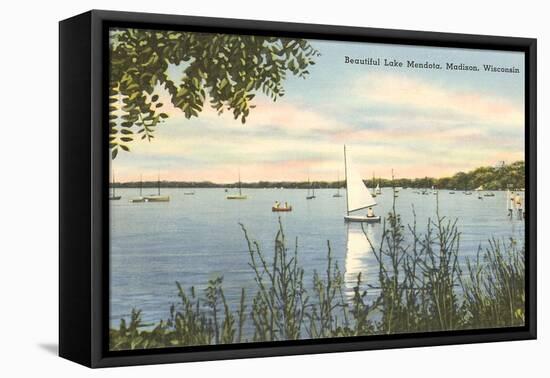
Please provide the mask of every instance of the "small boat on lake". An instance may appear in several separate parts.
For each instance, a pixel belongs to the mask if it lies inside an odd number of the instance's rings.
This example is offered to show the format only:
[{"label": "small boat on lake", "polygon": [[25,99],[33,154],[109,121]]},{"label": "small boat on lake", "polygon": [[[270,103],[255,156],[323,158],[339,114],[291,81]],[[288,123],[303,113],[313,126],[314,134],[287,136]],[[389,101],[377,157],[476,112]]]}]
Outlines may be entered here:
[{"label": "small boat on lake", "polygon": [[309,176],[308,177],[308,186],[306,199],[309,200],[314,199],[316,198],[315,193],[314,187],[310,181]]},{"label": "small boat on lake", "polygon": [[272,212],[288,212],[292,211],[292,206],[287,204],[285,201],[284,207],[280,205],[280,204],[277,200],[274,206],[272,206]]},{"label": "small boat on lake", "polygon": [[[239,194],[229,195],[226,196],[226,199],[231,200],[243,200],[247,199],[247,195],[243,195],[242,193],[241,180],[240,174],[240,170],[239,169],[238,178],[238,188]],[[227,193],[227,188],[226,191]]]},{"label": "small boat on lake", "polygon": [[131,198],[129,201],[129,202],[134,203],[141,203],[145,202],[145,198],[142,195],[142,190],[143,186],[142,181],[142,176],[140,176],[139,195],[138,197]]},{"label": "small boat on lake", "polygon": [[109,198],[109,200],[120,200],[121,198],[121,196],[116,196],[115,189],[116,185],[114,173],[114,169],[113,171],[112,178],[112,185],[111,183],[112,189],[112,193]]},{"label": "small boat on lake", "polygon": [[489,193],[485,193],[484,196],[485,197],[493,197],[496,195],[492,192],[487,192]]},{"label": "small boat on lake", "polygon": [[382,192],[380,186],[380,180],[379,180],[377,185],[375,189],[375,193],[377,196],[382,194]]},{"label": "small boat on lake", "polygon": [[157,181],[157,194],[155,195],[148,195],[143,198],[145,198],[145,202],[168,202],[170,201],[170,197],[165,195],[161,195],[160,186],[160,176],[159,174]]},{"label": "small boat on lake", "polygon": [[195,192],[193,191],[189,191],[191,192],[184,192],[184,195],[195,195]]},{"label": "small boat on lake", "polygon": [[[344,157],[346,176],[346,199],[347,213],[344,217],[346,222],[354,222],[377,223],[381,221],[381,217],[373,214],[372,207],[378,205],[363,181],[360,174],[356,169],[350,157],[346,152],[346,148],[344,145]],[[351,215],[351,213],[363,209],[368,209],[368,213],[365,215]]]},{"label": "small boat on lake", "polygon": [[371,195],[374,199],[377,195],[375,187],[375,176],[373,171],[372,185],[372,189],[373,187]]},{"label": "small boat on lake", "polygon": [[337,191],[334,195],[333,193],[333,198],[338,198],[342,197],[341,193],[340,192],[340,186],[339,175],[338,173],[337,186]]}]

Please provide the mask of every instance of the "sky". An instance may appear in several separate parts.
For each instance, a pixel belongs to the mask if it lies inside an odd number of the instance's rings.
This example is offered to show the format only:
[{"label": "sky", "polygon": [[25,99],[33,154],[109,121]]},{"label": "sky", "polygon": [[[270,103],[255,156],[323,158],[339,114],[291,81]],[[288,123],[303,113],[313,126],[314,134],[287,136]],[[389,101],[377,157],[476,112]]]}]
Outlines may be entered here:
[{"label": "sky", "polygon": [[[236,182],[239,170],[243,181],[286,181],[335,180],[344,176],[343,145],[347,146],[363,178],[378,177],[389,178],[393,169],[396,177],[442,177],[503,161],[508,163],[524,159],[524,53],[498,51],[310,40],[311,44],[321,53],[306,80],[289,75],[285,83],[286,95],[275,102],[260,93],[254,98],[255,104],[245,124],[233,119],[229,111],[218,117],[216,111],[206,106],[198,118],[187,120],[180,111],[166,106],[170,118],[157,128],[154,141],[132,142],[130,153],[120,152],[112,164],[119,182],[138,180],[141,174],[144,180],[155,180],[159,173],[162,180]],[[344,64],[345,56],[362,59],[368,57],[391,60],[426,62],[478,65],[480,72],[418,69]],[[520,74],[484,72],[482,64],[519,68]]]}]

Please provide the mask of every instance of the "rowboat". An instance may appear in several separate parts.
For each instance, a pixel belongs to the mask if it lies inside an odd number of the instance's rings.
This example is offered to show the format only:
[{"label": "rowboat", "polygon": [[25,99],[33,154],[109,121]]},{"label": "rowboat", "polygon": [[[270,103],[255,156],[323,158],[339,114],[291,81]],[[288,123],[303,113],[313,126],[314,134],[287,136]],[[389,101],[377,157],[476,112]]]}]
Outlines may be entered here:
[{"label": "rowboat", "polygon": [[284,207],[279,207],[273,206],[272,208],[272,212],[288,212],[292,211],[292,206]]}]

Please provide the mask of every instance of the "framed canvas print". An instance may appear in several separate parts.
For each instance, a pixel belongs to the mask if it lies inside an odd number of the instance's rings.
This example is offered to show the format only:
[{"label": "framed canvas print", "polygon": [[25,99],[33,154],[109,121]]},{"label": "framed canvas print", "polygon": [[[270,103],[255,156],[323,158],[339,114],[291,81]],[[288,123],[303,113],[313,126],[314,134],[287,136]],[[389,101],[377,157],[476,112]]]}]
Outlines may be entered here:
[{"label": "framed canvas print", "polygon": [[531,39],[100,11],[92,11],[60,22],[60,356],[95,367],[528,339],[536,338],[536,41]]}]

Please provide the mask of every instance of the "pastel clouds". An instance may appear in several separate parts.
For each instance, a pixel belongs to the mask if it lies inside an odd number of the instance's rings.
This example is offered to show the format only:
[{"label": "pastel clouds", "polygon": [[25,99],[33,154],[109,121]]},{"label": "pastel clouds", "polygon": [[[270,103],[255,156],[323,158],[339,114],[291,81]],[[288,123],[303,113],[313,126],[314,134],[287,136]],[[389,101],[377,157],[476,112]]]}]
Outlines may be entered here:
[{"label": "pastel clouds", "polygon": [[524,123],[524,114],[523,103],[514,102],[497,94],[490,95],[472,91],[454,89],[438,83],[428,83],[416,78],[397,73],[382,73],[375,75],[368,75],[355,83],[352,94],[366,103],[373,104],[389,104],[395,109],[415,109],[418,114],[424,116],[429,115],[432,120],[439,121],[447,119],[464,120],[473,123],[483,123],[489,125],[498,125],[502,127],[521,127]]},{"label": "pastel clouds", "polygon": [[[206,103],[198,118],[186,119],[181,111],[172,107],[166,93],[161,94],[162,110],[170,115],[168,121],[157,129],[154,142],[135,143],[130,154],[120,154],[116,161],[117,177],[122,181],[134,180],[141,174],[156,177],[157,171],[166,180],[235,182],[239,168],[243,181],[305,181],[309,175],[312,180],[335,180],[338,173],[343,176],[342,146],[346,143],[354,152],[354,159],[365,178],[373,176],[389,177],[392,168],[398,177],[439,177],[504,160],[509,162],[523,159],[523,101],[485,91],[453,87],[440,80],[433,80],[400,73],[373,72],[357,77],[348,77],[340,82],[338,88],[327,87],[314,93],[306,91],[295,99],[285,97],[274,102],[259,94],[255,100],[255,107],[244,125],[227,111],[220,115]],[[307,93],[312,96],[323,101],[307,101]],[[334,92],[348,95],[333,96]]]}]

